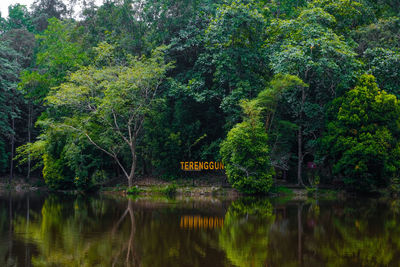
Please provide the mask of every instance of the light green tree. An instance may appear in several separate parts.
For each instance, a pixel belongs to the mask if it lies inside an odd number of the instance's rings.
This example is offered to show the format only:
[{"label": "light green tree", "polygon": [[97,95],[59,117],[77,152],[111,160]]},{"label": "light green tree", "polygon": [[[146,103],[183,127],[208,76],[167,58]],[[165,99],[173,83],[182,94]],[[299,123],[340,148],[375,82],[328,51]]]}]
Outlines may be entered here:
[{"label": "light green tree", "polygon": [[65,109],[66,115],[56,120],[48,122],[50,127],[72,129],[85,136],[92,145],[114,159],[127,179],[130,187],[132,184],[137,164],[137,146],[146,116],[157,99],[160,84],[165,76],[165,72],[172,66],[164,62],[162,48],[156,49],[150,57],[129,57],[128,65],[124,66],[116,64],[113,59],[113,47],[106,43],[101,43],[96,49],[98,54],[96,60],[108,65],[100,67],[92,66],[84,67],[68,76],[68,81],[52,89],[49,95],[46,99],[50,107],[58,109]]},{"label": "light green tree", "polygon": [[[287,75],[277,74],[270,82],[265,90],[261,91],[257,97],[252,102],[262,110],[261,115],[264,122],[265,130],[268,134],[269,139],[271,163],[274,167],[287,171],[289,168],[289,162],[292,152],[296,150],[296,143],[297,145],[297,173],[298,175],[297,180],[299,185],[304,185],[302,178],[302,163],[304,156],[307,152],[303,152],[303,137],[304,131],[308,129],[311,121],[308,112],[312,109],[313,105],[309,101],[307,97],[309,93],[309,86],[302,81],[299,77],[292,75]],[[296,134],[297,135],[297,144],[296,142]]]},{"label": "light green tree", "polygon": [[264,128],[259,116],[261,109],[250,102],[244,100],[241,104],[245,114],[244,121],[234,126],[228,133],[226,139],[222,142],[220,151],[225,167],[228,179],[232,186],[245,193],[252,194],[263,194],[267,193],[272,185],[272,179],[274,172],[270,162],[268,143],[268,136]]}]

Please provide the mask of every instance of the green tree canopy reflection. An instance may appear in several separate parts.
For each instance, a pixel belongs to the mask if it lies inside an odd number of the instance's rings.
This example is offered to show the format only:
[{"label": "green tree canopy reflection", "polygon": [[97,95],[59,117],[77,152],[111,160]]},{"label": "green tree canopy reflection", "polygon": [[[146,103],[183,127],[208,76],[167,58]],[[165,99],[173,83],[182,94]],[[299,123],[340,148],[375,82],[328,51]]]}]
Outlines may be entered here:
[{"label": "green tree canopy reflection", "polygon": [[225,216],[224,225],[219,235],[219,245],[226,253],[228,259],[236,266],[262,266],[268,255],[269,230],[274,221],[275,217],[272,213],[273,207],[268,199],[244,198],[233,202]]}]

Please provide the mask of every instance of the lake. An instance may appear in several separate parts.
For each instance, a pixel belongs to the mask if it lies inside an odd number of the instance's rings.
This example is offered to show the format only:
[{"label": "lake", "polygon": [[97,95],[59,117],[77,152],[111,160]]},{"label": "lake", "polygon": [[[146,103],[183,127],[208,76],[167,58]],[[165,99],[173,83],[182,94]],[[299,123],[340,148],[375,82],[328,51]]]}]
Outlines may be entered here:
[{"label": "lake", "polygon": [[212,197],[191,198],[179,197],[175,198],[145,197],[126,199],[121,197],[100,195],[82,197],[78,196],[31,193],[19,194],[4,193],[0,197],[0,266],[208,266],[400,266],[400,200],[361,199],[355,198],[344,200],[317,200],[297,201],[280,198],[240,198],[232,200]]}]

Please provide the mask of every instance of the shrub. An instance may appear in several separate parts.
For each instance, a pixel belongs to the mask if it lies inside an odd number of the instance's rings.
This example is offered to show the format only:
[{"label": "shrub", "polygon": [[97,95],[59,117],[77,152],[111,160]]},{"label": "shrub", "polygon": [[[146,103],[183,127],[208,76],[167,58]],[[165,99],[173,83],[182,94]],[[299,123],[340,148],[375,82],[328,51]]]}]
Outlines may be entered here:
[{"label": "shrub", "polygon": [[104,170],[96,170],[91,176],[91,184],[96,185],[103,185],[107,180],[108,179],[107,174]]},{"label": "shrub", "polygon": [[41,187],[45,186],[45,181],[41,179],[37,180],[31,185],[34,187]]},{"label": "shrub", "polygon": [[142,191],[139,187],[135,186],[128,188],[126,191],[127,194],[130,195],[137,195]]},{"label": "shrub", "polygon": [[76,189],[82,191],[87,191],[90,187],[90,185],[88,177],[84,176],[82,177],[76,176],[74,180],[74,184]]},{"label": "shrub", "polygon": [[259,112],[245,102],[241,104],[248,116],[243,122],[238,124],[233,128],[229,132],[226,139],[222,142],[220,151],[228,179],[232,186],[242,192],[248,194],[260,194],[267,193],[270,189],[272,185],[274,172],[271,166],[270,161],[268,145],[268,137],[264,129],[263,125],[258,118]]},{"label": "shrub", "polygon": [[389,190],[392,196],[399,196],[400,194],[400,179],[398,178],[393,178],[390,183]]},{"label": "shrub", "polygon": [[43,175],[45,181],[47,186],[52,190],[64,189],[68,189],[73,187],[73,181],[71,181],[67,178],[64,175],[64,166],[61,161],[62,160],[56,159],[55,159],[49,154],[44,154],[43,157],[43,162],[44,166],[42,171]]},{"label": "shrub", "polygon": [[279,186],[271,188],[271,192],[279,194],[288,195],[289,195],[293,194],[293,190],[284,186]]},{"label": "shrub", "polygon": [[166,195],[169,196],[171,196],[175,195],[177,191],[177,187],[176,184],[171,184],[167,186],[161,191]]}]

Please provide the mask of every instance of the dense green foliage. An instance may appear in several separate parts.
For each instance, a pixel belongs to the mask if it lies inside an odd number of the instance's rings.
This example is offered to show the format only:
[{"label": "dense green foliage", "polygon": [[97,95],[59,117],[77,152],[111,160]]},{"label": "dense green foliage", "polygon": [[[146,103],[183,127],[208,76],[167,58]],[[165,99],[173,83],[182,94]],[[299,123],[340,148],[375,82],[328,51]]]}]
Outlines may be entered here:
[{"label": "dense green foliage", "polygon": [[[390,119],[395,118],[400,92],[400,47],[399,42],[400,22],[398,1],[380,0],[241,1],[235,0],[181,0],[141,1],[131,0],[105,1],[100,7],[84,0],[80,7],[81,14],[74,13],[74,6],[60,0],[37,0],[30,8],[17,4],[9,7],[9,17],[0,19],[0,173],[13,178],[14,172],[25,177],[43,176],[49,186],[55,188],[88,190],[124,176],[129,184],[139,175],[154,175],[171,178],[184,175],[180,169],[180,161],[218,161],[222,158],[226,161],[227,175],[233,185],[248,193],[269,191],[273,178],[281,177],[299,185],[312,184],[312,177],[317,173],[322,183],[345,182],[349,189],[369,190],[388,185],[397,179],[397,125]],[[373,117],[353,125],[335,113],[340,109],[351,114],[364,110]],[[260,114],[250,119],[249,114],[244,115],[240,104],[243,100]],[[377,84],[355,86],[357,81],[365,79],[364,74],[374,75]],[[344,145],[339,137],[355,139],[353,145]],[[370,109],[380,101],[388,101],[384,108]],[[308,170],[309,163],[316,163],[316,169]],[[362,131],[371,134],[365,140]],[[355,96],[360,102],[351,101]],[[355,130],[357,135],[348,134]]]},{"label": "dense green foliage", "polygon": [[335,99],[331,112],[333,116],[332,121],[328,122],[326,134],[321,140],[324,148],[333,164],[333,172],[342,176],[345,183],[358,189],[371,189],[375,187],[388,185],[391,179],[399,177],[400,159],[400,107],[396,96],[392,95],[380,90],[376,85],[374,77],[370,75],[363,75],[355,88],[349,91],[342,97]]},{"label": "dense green foliage", "polygon": [[236,188],[241,191],[248,194],[267,193],[272,185],[273,170],[270,163],[268,144],[268,136],[264,129],[263,125],[259,120],[259,110],[251,105],[251,103],[244,102],[242,105],[247,116],[244,121],[238,124],[229,131],[226,139],[221,145],[221,154],[225,167],[229,182]]},{"label": "dense green foliage", "polygon": [[[135,171],[137,159],[137,152],[136,148],[140,139],[144,121],[157,99],[157,91],[170,65],[164,63],[163,52],[159,49],[155,50],[149,58],[128,57],[129,61],[124,65],[117,64],[113,55],[114,47],[106,43],[101,43],[95,49],[97,53],[94,65],[83,67],[68,76],[67,82],[63,83],[58,87],[53,87],[45,100],[51,109],[62,110],[68,116],[49,118],[46,122],[49,127],[58,131],[69,131],[76,132],[80,136],[85,136],[92,145],[112,158],[119,166],[128,180],[131,187]],[[75,179],[79,181],[87,177],[88,173],[82,173],[80,167],[82,159],[74,159],[78,151],[71,155],[71,147],[69,147],[64,157],[71,160],[67,163],[71,169],[75,169]],[[53,178],[46,171],[46,160],[43,174],[46,181]],[[80,166],[71,166],[75,162]],[[126,168],[125,160],[128,164]]]}]

